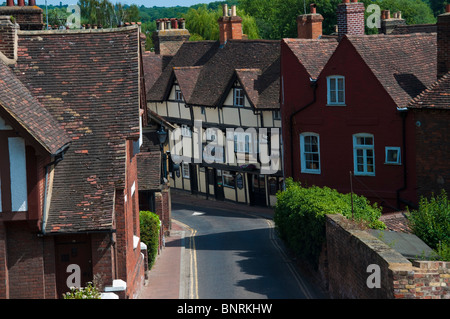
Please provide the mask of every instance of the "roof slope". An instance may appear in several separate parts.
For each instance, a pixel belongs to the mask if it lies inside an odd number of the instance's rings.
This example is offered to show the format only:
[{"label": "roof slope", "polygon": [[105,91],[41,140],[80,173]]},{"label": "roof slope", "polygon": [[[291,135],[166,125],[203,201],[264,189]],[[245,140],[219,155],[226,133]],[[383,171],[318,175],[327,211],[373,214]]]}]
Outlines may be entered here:
[{"label": "roof slope", "polygon": [[311,78],[316,79],[319,75],[338,45],[337,39],[283,39],[283,40],[305,68],[309,74]]},{"label": "roof slope", "polygon": [[429,88],[424,91],[418,96],[409,103],[408,108],[421,109],[450,109],[450,71],[447,74],[443,76]]},{"label": "roof slope", "polygon": [[437,39],[435,33],[421,34],[391,35],[351,36],[345,36],[352,44],[385,89],[400,108],[406,107],[411,100],[435,82],[436,74]]},{"label": "roof slope", "polygon": [[[280,41],[262,40],[231,40],[221,49],[203,66],[189,104],[216,107],[220,105],[232,84],[233,80],[237,78],[236,70],[249,69],[258,69],[262,72],[253,79],[254,84],[252,90],[257,93],[258,97],[257,101],[251,101],[255,108],[279,108],[279,83],[280,61]],[[252,72],[253,76],[258,73]]]},{"label": "roof slope", "polygon": [[137,26],[115,29],[22,32],[19,37],[19,57],[15,69],[20,79],[62,125],[72,139],[72,145],[62,161],[56,166],[47,227],[46,232],[70,232],[112,229],[115,191],[124,187],[126,158],[126,138],[139,137],[139,31]]},{"label": "roof slope", "polygon": [[[147,76],[146,77],[146,82],[150,85],[146,85],[147,91],[147,100],[153,102],[159,102],[164,100],[167,98],[173,82],[173,69],[176,67],[195,67],[204,65],[217,51],[219,48],[219,42],[215,41],[189,41],[183,43],[175,56],[171,60],[169,64],[163,69],[162,73],[152,86]],[[151,63],[151,61],[148,57],[144,56],[144,65]]]},{"label": "roof slope", "polygon": [[54,154],[65,145],[70,142],[70,139],[60,125],[37,99],[35,99],[29,91],[20,81],[7,66],[0,62],[0,105],[29,133],[33,136],[35,140],[47,150],[50,154]]}]

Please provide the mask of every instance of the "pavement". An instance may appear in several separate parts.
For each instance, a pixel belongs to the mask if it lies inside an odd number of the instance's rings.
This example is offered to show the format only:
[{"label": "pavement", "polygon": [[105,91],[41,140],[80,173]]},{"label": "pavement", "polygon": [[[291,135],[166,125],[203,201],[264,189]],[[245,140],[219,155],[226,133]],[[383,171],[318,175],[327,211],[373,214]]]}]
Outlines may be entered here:
[{"label": "pavement", "polygon": [[[152,268],[148,273],[148,278],[137,299],[187,299],[185,292],[184,282],[183,278],[185,273],[184,260],[185,238],[189,236],[190,232],[186,225],[172,219],[172,227],[169,236],[165,236],[165,247],[161,249]],[[211,199],[207,200],[203,195],[193,195],[187,192],[175,189],[171,189],[171,193],[172,205],[180,204],[188,206],[207,207],[213,207],[217,209],[240,211],[271,219],[273,218],[273,209],[266,207],[249,206],[245,204],[223,201],[218,201]]]}]

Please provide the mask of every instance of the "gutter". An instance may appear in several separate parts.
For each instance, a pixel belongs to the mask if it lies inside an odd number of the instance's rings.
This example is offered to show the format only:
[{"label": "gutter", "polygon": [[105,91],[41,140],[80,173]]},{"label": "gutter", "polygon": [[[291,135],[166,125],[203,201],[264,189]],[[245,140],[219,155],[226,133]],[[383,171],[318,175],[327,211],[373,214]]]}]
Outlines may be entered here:
[{"label": "gutter", "polygon": [[290,120],[290,135],[291,161],[291,175],[293,178],[294,174],[294,162],[293,153],[294,149],[293,144],[293,119],[296,115],[310,106],[316,102],[316,94],[318,77],[317,79],[310,78],[310,82],[311,86],[313,89],[313,100],[292,114],[291,113]]},{"label": "gutter", "polygon": [[55,154],[52,154],[53,161],[49,163],[45,166],[45,183],[44,194],[43,209],[42,226],[41,231],[42,235],[46,235],[46,231],[45,231],[47,220],[46,203],[47,205],[48,179],[48,175],[49,167],[53,165],[55,166],[61,161],[64,159],[64,155],[65,153],[68,149],[70,145],[70,142],[69,142],[59,149],[57,150]]}]

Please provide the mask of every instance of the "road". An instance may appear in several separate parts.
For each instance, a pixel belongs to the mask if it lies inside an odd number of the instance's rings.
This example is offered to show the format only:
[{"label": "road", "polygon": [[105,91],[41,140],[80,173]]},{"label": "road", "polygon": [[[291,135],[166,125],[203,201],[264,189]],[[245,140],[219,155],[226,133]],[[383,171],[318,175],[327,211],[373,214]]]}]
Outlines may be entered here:
[{"label": "road", "polygon": [[269,218],[245,212],[246,206],[239,210],[221,209],[209,206],[194,206],[187,204],[173,203],[172,208],[172,218],[186,227],[190,231],[186,234],[185,241],[186,245],[184,262],[185,268],[185,297],[193,299],[313,299],[324,298],[319,290],[309,283],[307,279],[299,273],[293,263],[286,254],[282,243],[275,234],[273,221]]}]

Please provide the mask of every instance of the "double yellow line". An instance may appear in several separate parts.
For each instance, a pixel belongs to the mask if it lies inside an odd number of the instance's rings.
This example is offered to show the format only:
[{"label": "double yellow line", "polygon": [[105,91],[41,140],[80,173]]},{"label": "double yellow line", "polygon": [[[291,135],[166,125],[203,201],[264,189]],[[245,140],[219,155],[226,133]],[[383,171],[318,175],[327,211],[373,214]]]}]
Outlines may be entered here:
[{"label": "double yellow line", "polygon": [[181,222],[177,221],[176,222],[181,225],[186,229],[190,231],[189,244],[190,266],[190,280],[189,299],[199,299],[198,294],[198,283],[197,260],[196,251],[195,236],[198,231]]}]

